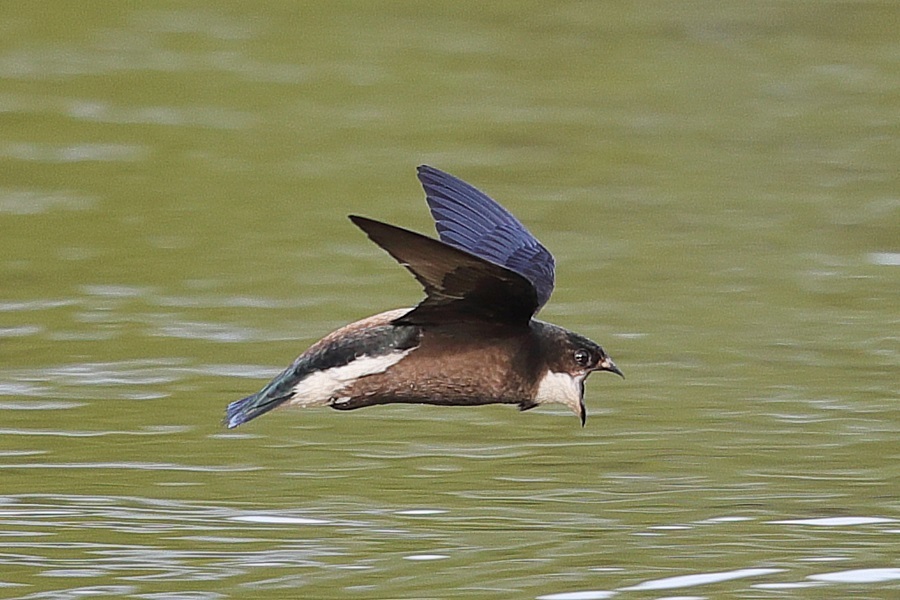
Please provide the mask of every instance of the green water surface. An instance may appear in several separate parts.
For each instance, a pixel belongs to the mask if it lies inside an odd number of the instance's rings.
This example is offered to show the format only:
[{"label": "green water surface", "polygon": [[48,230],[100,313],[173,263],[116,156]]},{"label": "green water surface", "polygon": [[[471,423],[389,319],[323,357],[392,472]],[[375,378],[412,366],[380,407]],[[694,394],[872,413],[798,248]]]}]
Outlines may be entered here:
[{"label": "green water surface", "polygon": [[[900,588],[900,378],[900,5],[893,2],[201,2],[4,2],[0,14],[0,598],[460,598],[582,600],[605,598],[894,598]],[[534,409],[387,406],[346,413],[324,409],[273,413],[231,432],[220,427],[225,404],[256,390],[320,336],[347,322],[420,300],[418,284],[344,218],[354,212],[429,233],[433,230],[413,168],[423,162],[451,172],[489,192],[522,219],[557,256],[557,290],[540,316],[602,342],[628,379],[595,374],[588,383],[586,428],[563,407]]]}]

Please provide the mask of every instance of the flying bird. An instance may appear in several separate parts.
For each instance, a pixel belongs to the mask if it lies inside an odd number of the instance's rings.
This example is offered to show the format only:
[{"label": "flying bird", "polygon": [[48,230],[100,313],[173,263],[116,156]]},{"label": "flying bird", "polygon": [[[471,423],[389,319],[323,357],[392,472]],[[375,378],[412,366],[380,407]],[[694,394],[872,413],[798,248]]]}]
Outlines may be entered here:
[{"label": "flying bird", "polygon": [[607,371],[624,376],[602,347],[584,336],[533,318],[549,299],[554,286],[555,263],[551,254],[510,212],[470,184],[430,166],[419,166],[418,173],[440,240],[434,239],[409,230],[354,214],[348,218],[411,273],[424,288],[425,298],[414,307],[387,311],[341,327],[315,343],[259,392],[227,405],[225,425],[232,429],[282,405],[302,407],[328,406],[340,410],[351,410],[380,404],[403,403],[463,406],[509,403],[524,411],[550,402],[568,406],[585,424],[584,383],[592,371]]}]

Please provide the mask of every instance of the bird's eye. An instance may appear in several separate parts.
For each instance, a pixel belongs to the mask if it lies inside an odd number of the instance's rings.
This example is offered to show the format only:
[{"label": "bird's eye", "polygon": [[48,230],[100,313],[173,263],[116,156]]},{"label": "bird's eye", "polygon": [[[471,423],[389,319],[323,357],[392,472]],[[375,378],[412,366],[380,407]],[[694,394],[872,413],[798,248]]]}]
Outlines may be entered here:
[{"label": "bird's eye", "polygon": [[589,365],[591,358],[590,354],[587,350],[579,349],[574,352],[574,359],[577,364],[582,367],[585,367]]}]

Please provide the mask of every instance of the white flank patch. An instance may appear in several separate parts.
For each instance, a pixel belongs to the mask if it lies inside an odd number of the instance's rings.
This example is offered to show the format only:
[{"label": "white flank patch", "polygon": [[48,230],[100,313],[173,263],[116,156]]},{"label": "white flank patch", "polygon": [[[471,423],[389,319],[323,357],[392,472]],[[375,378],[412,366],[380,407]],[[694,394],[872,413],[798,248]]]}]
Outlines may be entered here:
[{"label": "white flank patch", "polygon": [[540,381],[535,399],[536,404],[557,403],[566,405],[577,415],[581,415],[581,381],[584,377],[574,377],[564,372],[547,371]]},{"label": "white flank patch", "polygon": [[406,356],[412,349],[376,356],[363,356],[352,361],[348,364],[313,373],[302,380],[293,388],[293,395],[288,404],[295,406],[306,407],[327,405],[334,399],[345,386],[362,377],[383,372]]}]

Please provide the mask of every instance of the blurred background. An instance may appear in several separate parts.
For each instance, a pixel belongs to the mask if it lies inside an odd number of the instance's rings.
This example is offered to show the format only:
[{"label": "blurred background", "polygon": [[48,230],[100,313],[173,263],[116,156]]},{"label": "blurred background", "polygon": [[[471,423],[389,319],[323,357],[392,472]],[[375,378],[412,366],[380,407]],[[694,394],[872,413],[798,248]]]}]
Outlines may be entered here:
[{"label": "blurred background", "polygon": [[[0,7],[0,541],[0,598],[537,598],[553,600],[668,597],[895,597],[900,585],[898,358],[900,354],[900,6],[892,2],[153,2],[3,3]],[[560,406],[520,414],[510,407],[454,408],[393,406],[343,413],[323,409],[273,413],[231,432],[220,427],[225,404],[255,391],[322,335],[347,322],[420,300],[418,284],[345,218],[353,212],[433,234],[414,168],[425,162],[482,188],[518,216],[557,256],[557,290],[541,317],[602,342],[628,379],[594,375],[587,384],[587,427]]]}]

